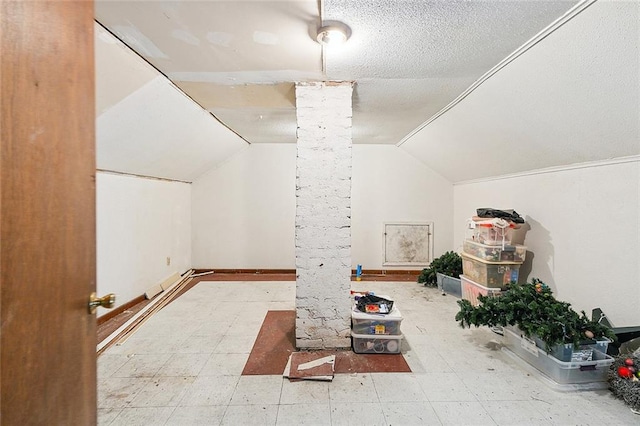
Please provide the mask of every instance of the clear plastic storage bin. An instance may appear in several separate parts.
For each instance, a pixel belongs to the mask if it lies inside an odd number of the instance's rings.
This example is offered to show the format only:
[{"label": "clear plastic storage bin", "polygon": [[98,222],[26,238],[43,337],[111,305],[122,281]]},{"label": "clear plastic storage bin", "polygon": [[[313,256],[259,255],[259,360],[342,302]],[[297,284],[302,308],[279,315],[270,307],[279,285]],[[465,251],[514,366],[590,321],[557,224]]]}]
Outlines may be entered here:
[{"label": "clear plastic storage bin", "polygon": [[487,245],[471,240],[465,240],[463,243],[463,252],[476,257],[485,261],[498,262],[524,262],[527,248],[522,245],[507,245],[503,246]]},{"label": "clear plastic storage bin", "polygon": [[479,295],[490,296],[499,296],[501,293],[501,289],[497,288],[491,288],[480,285],[461,274],[462,298],[466,300],[470,301],[473,306],[478,306],[480,302],[479,303],[478,297]]},{"label": "clear plastic storage bin", "polygon": [[466,238],[482,244],[498,246],[511,245],[513,233],[515,226],[514,224],[510,224],[503,228],[495,226],[491,224],[479,223],[471,223],[471,227],[468,232],[468,238]]},{"label": "clear plastic storage bin", "polygon": [[461,297],[461,282],[460,278],[456,278],[439,273],[437,273],[437,287],[443,294],[446,293],[453,295],[459,298]]},{"label": "clear plastic storage bin", "polygon": [[537,347],[534,341],[521,336],[513,330],[509,328],[503,328],[504,336],[505,346],[516,355],[538,370],[553,381],[560,384],[575,384],[606,381],[609,369],[614,360],[611,356],[594,349],[591,361],[567,362],[561,361]]},{"label": "clear plastic storage bin", "polygon": [[352,321],[352,332],[358,335],[401,335],[400,327],[402,319],[403,319],[398,308],[395,305],[389,314],[370,314],[362,312],[354,308],[351,315]]},{"label": "clear plastic storage bin", "polygon": [[[594,351],[598,351],[606,354],[610,340],[604,337],[603,340],[596,340],[591,343],[581,343],[577,349],[572,343],[564,344],[560,344],[552,347],[549,353],[558,360],[566,362],[571,361],[588,361],[592,360]],[[538,347],[546,351],[546,345],[541,339],[534,337],[533,339]],[[518,329],[512,330],[517,333]]]},{"label": "clear plastic storage bin", "polygon": [[395,336],[387,335],[362,335],[352,332],[352,343],[354,352],[361,354],[397,354],[401,353],[401,345],[402,335]]},{"label": "clear plastic storage bin", "polygon": [[504,288],[513,281],[518,282],[520,263],[496,262],[492,262],[484,261],[468,254],[462,253],[463,272],[466,277],[479,284],[487,287],[496,288]]}]

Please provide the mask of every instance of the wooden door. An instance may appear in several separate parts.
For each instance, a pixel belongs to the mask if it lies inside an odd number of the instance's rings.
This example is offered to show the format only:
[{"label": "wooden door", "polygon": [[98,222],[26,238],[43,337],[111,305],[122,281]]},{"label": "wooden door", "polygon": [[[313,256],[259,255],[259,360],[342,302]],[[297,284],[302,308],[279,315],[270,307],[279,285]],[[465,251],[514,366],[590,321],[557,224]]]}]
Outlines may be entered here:
[{"label": "wooden door", "polygon": [[95,141],[93,5],[92,1],[2,0],[0,4],[0,134],[1,138],[0,161],[0,416],[2,425],[90,425],[96,423],[96,335],[95,316],[88,313],[87,304],[90,293],[95,290]]}]

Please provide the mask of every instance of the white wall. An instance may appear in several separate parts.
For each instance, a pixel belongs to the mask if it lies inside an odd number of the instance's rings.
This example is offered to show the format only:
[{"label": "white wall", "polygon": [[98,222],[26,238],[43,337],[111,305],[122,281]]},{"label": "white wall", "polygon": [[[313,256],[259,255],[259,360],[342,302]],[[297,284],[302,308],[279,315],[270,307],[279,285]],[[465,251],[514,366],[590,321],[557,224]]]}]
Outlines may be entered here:
[{"label": "white wall", "polygon": [[422,269],[405,267],[383,267],[383,222],[434,222],[434,258],[451,249],[451,243],[453,235],[453,199],[452,184],[398,147],[383,145],[353,145],[352,214],[352,254],[353,264],[362,264],[364,269]]},{"label": "white wall", "polygon": [[293,269],[295,264],[295,248],[294,244],[296,149],[296,144],[252,144],[225,162],[194,181],[192,187],[192,241],[193,263],[195,268],[238,268]]},{"label": "white wall", "polygon": [[[177,272],[182,273],[191,267],[191,184],[173,182],[104,173],[97,173],[97,291],[99,295],[115,293],[117,297],[117,306],[127,302],[143,294],[147,289]],[[106,312],[101,307],[98,316]],[[170,257],[170,265],[167,265],[167,257]]]},{"label": "white wall", "polygon": [[524,239],[532,269],[529,278],[538,277],[551,286],[557,298],[571,303],[576,311],[585,310],[589,316],[593,308],[601,307],[615,326],[640,325],[639,267],[640,263],[640,161],[636,158],[628,162],[592,164],[588,167],[576,167],[474,183],[454,185],[454,247],[458,248],[462,243],[466,219],[473,216],[477,207],[513,208],[525,218],[528,227]]},{"label": "white wall", "polygon": [[[294,237],[295,215],[295,172],[296,146],[292,144],[253,144],[218,167],[194,181],[192,191],[193,266],[197,268],[295,268]],[[449,182],[397,147],[382,145],[353,145],[352,204],[352,264],[362,264],[365,269],[394,269],[382,266],[382,228],[384,222],[434,221],[435,257],[453,248],[453,188]]]}]

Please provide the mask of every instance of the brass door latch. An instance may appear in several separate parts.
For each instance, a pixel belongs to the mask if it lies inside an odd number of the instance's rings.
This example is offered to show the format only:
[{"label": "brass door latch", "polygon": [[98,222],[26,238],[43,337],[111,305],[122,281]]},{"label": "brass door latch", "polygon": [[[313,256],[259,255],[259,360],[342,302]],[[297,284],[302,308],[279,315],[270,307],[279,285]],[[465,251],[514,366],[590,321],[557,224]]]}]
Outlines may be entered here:
[{"label": "brass door latch", "polygon": [[102,297],[97,297],[96,293],[94,292],[90,295],[88,307],[91,314],[95,313],[97,307],[101,306],[108,309],[112,308],[115,304],[116,299],[116,295],[114,293],[110,293]]}]

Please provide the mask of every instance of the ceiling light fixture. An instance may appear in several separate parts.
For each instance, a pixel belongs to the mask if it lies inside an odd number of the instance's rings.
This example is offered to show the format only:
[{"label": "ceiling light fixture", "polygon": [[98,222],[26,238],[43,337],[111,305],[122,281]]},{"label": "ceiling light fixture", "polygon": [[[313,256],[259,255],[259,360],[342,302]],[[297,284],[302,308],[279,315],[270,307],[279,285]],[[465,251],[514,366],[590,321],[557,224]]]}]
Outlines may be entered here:
[{"label": "ceiling light fixture", "polygon": [[350,28],[346,25],[340,22],[334,21],[326,22],[325,25],[318,29],[317,36],[317,41],[321,44],[329,46],[341,45],[347,41],[351,34]]}]

